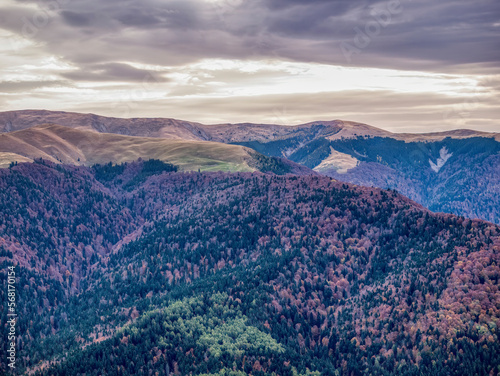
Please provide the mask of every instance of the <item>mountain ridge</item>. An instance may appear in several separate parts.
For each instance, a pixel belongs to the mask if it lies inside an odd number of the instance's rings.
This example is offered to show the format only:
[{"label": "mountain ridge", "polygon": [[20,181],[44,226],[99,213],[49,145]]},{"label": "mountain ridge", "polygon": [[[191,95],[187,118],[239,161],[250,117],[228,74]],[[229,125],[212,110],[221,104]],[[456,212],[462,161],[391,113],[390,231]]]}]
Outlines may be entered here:
[{"label": "mountain ridge", "polygon": [[[52,123],[75,128],[80,128],[105,133],[114,133],[134,136],[157,137],[176,139],[193,139],[228,143],[252,140],[274,140],[280,137],[290,136],[295,132],[312,128],[319,125],[324,125],[328,132],[334,132],[331,139],[356,137],[361,136],[374,136],[391,137],[403,140],[409,140],[440,139],[448,137],[464,138],[469,137],[490,137],[500,140],[500,133],[476,131],[467,129],[460,129],[448,131],[424,133],[395,133],[358,122],[338,120],[316,121],[295,125],[260,124],[254,123],[232,123],[206,124],[169,118],[120,118],[103,116],[90,113],[84,113],[42,110],[18,110],[12,111],[0,112],[1,133],[5,133],[28,128],[38,124]],[[267,137],[264,131],[272,132]],[[251,134],[250,129],[256,133]]]}]

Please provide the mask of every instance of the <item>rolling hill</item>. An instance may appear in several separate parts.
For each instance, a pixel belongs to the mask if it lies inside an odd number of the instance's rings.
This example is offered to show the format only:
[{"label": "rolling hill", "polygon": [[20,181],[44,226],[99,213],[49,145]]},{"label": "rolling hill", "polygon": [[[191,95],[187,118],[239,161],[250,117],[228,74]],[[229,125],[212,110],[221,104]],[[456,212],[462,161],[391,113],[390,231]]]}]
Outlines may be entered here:
[{"label": "rolling hill", "polygon": [[275,165],[285,172],[305,173],[308,169],[297,165],[291,162],[260,155],[251,149],[237,145],[233,145],[204,141],[139,137],[127,136],[109,133],[100,133],[82,129],[50,124],[33,126],[23,130],[0,134],[0,160],[3,168],[15,161],[20,162],[30,161],[40,158],[54,162],[79,165],[86,165],[101,164],[110,162],[119,163],[134,161],[139,158],[146,159],[157,159],[174,164],[182,170],[225,171],[249,171],[264,170],[271,165]]},{"label": "rolling hill", "polygon": [[131,136],[148,137],[158,137],[171,139],[190,140],[209,140],[203,134],[202,126],[195,123],[176,120],[174,119],[163,119],[159,118],[151,119],[125,119],[105,117],[92,114],[85,114],[56,111],[34,110],[25,110],[23,111],[10,111],[0,113],[0,132],[9,132],[26,129],[43,124],[57,124],[72,128],[105,133],[111,133]]}]

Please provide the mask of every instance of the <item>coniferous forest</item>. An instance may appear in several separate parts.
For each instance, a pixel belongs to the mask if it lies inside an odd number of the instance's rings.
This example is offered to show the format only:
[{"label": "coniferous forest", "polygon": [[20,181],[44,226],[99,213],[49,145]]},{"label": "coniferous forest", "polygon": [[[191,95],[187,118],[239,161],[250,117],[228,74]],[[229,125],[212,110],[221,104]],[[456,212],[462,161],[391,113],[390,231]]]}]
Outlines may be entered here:
[{"label": "coniferous forest", "polygon": [[[321,175],[292,175],[279,161],[266,159],[264,173],[180,172],[173,165],[155,160],[87,167],[55,164],[41,160],[0,169],[0,262],[1,282],[0,299],[6,302],[7,266],[16,265],[17,313],[17,374],[48,375],[210,375],[226,376],[263,375],[303,376],[410,375],[498,375],[500,371],[500,290],[500,226],[488,222],[432,212],[394,191],[350,185]],[[7,305],[1,305],[1,353],[7,352]],[[0,374],[10,373],[4,356],[0,361]]]}]

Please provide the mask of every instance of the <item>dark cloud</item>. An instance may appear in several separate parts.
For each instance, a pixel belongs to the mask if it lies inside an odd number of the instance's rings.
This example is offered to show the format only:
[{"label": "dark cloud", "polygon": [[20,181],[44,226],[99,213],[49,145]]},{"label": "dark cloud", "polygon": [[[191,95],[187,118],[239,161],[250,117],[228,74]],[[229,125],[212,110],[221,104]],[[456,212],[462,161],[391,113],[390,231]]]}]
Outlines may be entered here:
[{"label": "dark cloud", "polygon": [[[308,41],[307,55],[296,51],[291,47],[292,52],[284,54],[299,60],[308,56],[308,60],[347,65],[375,66],[387,68],[410,69],[423,67],[421,62],[426,62],[430,69],[439,70],[447,70],[449,66],[471,63],[487,63],[500,60],[500,43],[496,36],[499,31],[498,22],[500,14],[500,3],[493,1],[470,2],[458,1],[433,2],[427,1],[413,2],[401,0],[390,0],[369,3],[360,1],[344,2],[314,2],[310,5],[296,6],[272,13],[267,18],[265,26],[273,33],[291,37],[288,43]],[[340,47],[340,43],[345,43],[355,51],[348,60]]]},{"label": "dark cloud", "polygon": [[[405,69],[419,69],[446,71],[457,69],[464,64],[489,64],[500,61],[499,26],[500,2],[493,0],[471,2],[460,0],[430,1],[391,0],[377,1],[317,0],[305,2],[297,0],[225,1],[211,3],[201,0],[169,1],[143,0],[120,1],[74,0],[61,2],[60,9],[53,9],[50,2],[41,2],[39,12],[18,7],[3,8],[2,14],[7,22],[2,27],[21,34],[26,23],[33,24],[37,32],[32,32],[31,39],[45,44],[47,51],[74,63],[105,63],[109,61],[133,61],[143,63],[166,65],[178,65],[206,58],[223,58],[246,59],[258,56],[342,65]],[[346,56],[345,46],[352,47],[350,56]],[[42,21],[43,27],[36,26],[37,16]],[[261,40],[263,35],[271,42]]]},{"label": "dark cloud", "polygon": [[129,65],[121,63],[107,63],[105,64],[101,64],[89,65],[76,71],[60,74],[65,78],[77,81],[100,82],[112,81],[135,82],[164,82],[169,81],[158,73],[146,70],[138,69]]},{"label": "dark cloud", "polygon": [[62,81],[58,80],[56,81],[0,81],[0,92],[5,93],[15,93],[24,92],[41,88],[48,87],[68,86],[68,81]]},{"label": "dark cloud", "polygon": [[338,9],[342,9],[346,10],[350,8],[353,4],[358,2],[347,0],[338,0],[334,1],[330,0],[310,0],[306,2],[299,0],[266,0],[262,2],[264,6],[271,10],[280,10],[292,8],[297,7],[312,7],[320,5],[334,5]]},{"label": "dark cloud", "polygon": [[153,27],[161,22],[161,21],[156,15],[148,14],[144,12],[140,9],[132,9],[127,11],[121,15],[117,16],[117,18],[120,22],[126,26],[143,27]]},{"label": "dark cloud", "polygon": [[88,13],[79,13],[71,11],[63,11],[62,10],[61,15],[64,21],[70,26],[81,27],[90,25],[91,21],[91,15]]}]

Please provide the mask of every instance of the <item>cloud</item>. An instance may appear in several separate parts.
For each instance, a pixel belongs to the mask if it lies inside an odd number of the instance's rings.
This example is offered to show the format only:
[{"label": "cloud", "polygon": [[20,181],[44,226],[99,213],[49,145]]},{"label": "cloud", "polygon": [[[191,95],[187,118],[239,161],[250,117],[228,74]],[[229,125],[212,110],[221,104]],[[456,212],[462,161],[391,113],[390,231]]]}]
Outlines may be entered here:
[{"label": "cloud", "polygon": [[[138,62],[172,65],[188,63],[202,58],[215,57],[242,59],[251,57],[255,52],[246,48],[250,45],[262,45],[262,34],[281,43],[260,49],[259,54],[271,57],[280,56],[285,59],[300,61],[407,69],[419,68],[441,70],[462,64],[477,63],[485,64],[500,61],[500,50],[498,42],[498,18],[500,3],[494,0],[484,0],[478,3],[446,0],[438,3],[427,0],[416,2],[405,0],[392,0],[371,2],[359,1],[328,1],[320,0],[307,2],[278,0],[215,2],[189,0],[161,2],[152,0],[138,1],[122,1],[72,0],[54,11],[44,10],[43,1],[38,12],[32,8],[6,7],[2,10],[9,30],[20,32],[29,24],[36,25],[35,19],[45,26],[39,28],[32,38],[45,44],[48,51],[59,55],[74,63],[84,60],[80,44],[86,45],[87,61],[101,63],[112,61],[129,61],[131,56]],[[339,46],[342,42],[351,44],[361,51],[348,62]],[[358,31],[372,33],[368,46],[360,49],[356,42]],[[50,22],[39,21],[49,16]]]},{"label": "cloud", "polygon": [[61,74],[61,76],[74,81],[99,82],[117,81],[126,82],[146,82],[148,81],[163,82],[169,81],[164,77],[156,72],[149,71],[135,68],[127,64],[119,63],[107,63],[105,64],[92,64],[81,67],[76,71]]},{"label": "cloud", "polygon": [[76,27],[89,26],[91,23],[91,14],[88,12],[83,12],[79,13],[71,11],[62,11],[61,13],[62,19],[63,17],[64,22],[70,26]]},{"label": "cloud", "polygon": [[0,93],[20,93],[37,89],[49,87],[67,86],[69,82],[58,80],[54,81],[0,81]]},{"label": "cloud", "polygon": [[338,119],[362,122],[395,132],[430,132],[463,128],[475,129],[494,132],[498,130],[498,123],[495,117],[498,112],[494,103],[483,102],[479,99],[476,106],[466,115],[455,112],[463,103],[467,103],[469,97],[453,98],[438,94],[395,93],[388,91],[367,92],[362,90],[336,92],[275,94],[270,95],[221,97],[195,96],[186,100],[181,97],[170,97],[162,99],[117,102],[111,99],[67,105],[63,108],[54,104],[50,109],[83,112],[92,112],[108,116],[125,117],[170,117],[199,122],[207,124],[252,122],[256,123],[293,125],[318,120],[331,120]]},{"label": "cloud", "polygon": [[[443,121],[444,126],[474,126],[473,121],[489,128],[499,114],[492,106],[498,93],[498,78],[500,62],[499,25],[500,3],[495,0],[473,2],[450,0],[436,1],[384,0],[371,1],[351,0],[212,0],[106,0],[27,0],[21,1],[5,0],[0,8],[0,35],[5,35],[0,77],[0,92],[12,94],[7,103],[16,106],[29,100],[20,100],[16,93],[23,93],[37,105],[58,104],[66,109],[90,108],[110,110],[98,104],[123,93],[113,85],[122,85],[122,91],[131,91],[146,80],[156,82],[140,100],[142,112],[137,105],[131,110],[138,116],[147,116],[150,110],[158,116],[188,116],[191,120],[242,119],[246,116],[256,122],[259,116],[266,119],[288,107],[292,120],[314,120],[320,115],[335,115],[391,127],[429,126]],[[429,92],[403,94],[382,87],[374,88],[372,80],[368,80],[366,90],[345,88],[337,94],[307,94],[290,91],[273,93],[273,87],[291,78],[289,72],[272,70],[274,61],[356,67],[362,72],[369,67],[443,74],[458,74],[481,83],[489,92],[481,93],[481,102],[466,118],[454,123],[440,114],[449,106],[464,107],[468,97],[457,88],[457,94]],[[258,61],[270,68],[248,73],[239,67],[214,71],[199,67],[193,72],[193,65],[210,59],[229,60],[237,62]],[[60,66],[52,69],[50,61],[37,71],[31,66],[49,56]],[[245,95],[256,86],[262,89],[261,95]],[[101,91],[85,91],[92,85],[100,85]],[[392,101],[391,105],[381,103],[380,98]],[[335,110],[325,97],[335,101]],[[81,89],[81,95],[67,95]],[[418,101],[413,105],[407,98]]]}]

